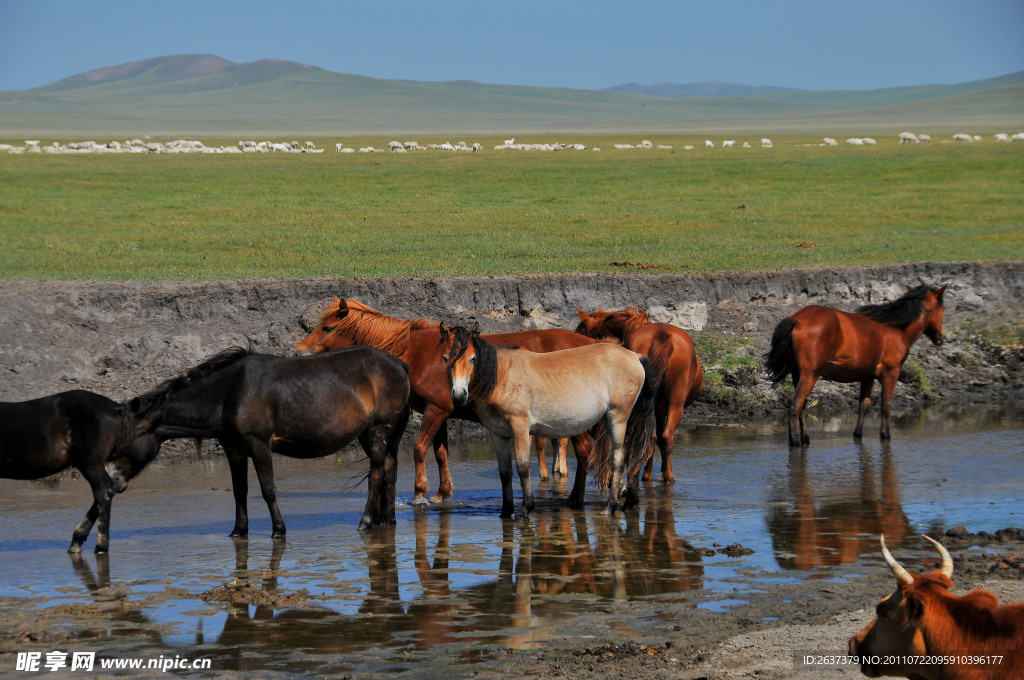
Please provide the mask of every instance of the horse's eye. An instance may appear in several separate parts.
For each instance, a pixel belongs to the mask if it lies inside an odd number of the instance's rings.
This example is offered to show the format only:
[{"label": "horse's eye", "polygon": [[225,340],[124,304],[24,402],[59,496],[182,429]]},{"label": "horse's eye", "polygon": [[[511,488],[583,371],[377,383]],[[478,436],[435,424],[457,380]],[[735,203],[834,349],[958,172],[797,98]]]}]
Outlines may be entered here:
[{"label": "horse's eye", "polygon": [[325,326],[321,329],[323,333],[331,333],[334,329],[334,327]]},{"label": "horse's eye", "polygon": [[476,357],[474,356],[470,358],[469,363],[473,364],[476,363]]},{"label": "horse's eye", "polygon": [[448,362],[449,358],[448,354],[445,354],[441,356],[443,360],[446,364]]}]

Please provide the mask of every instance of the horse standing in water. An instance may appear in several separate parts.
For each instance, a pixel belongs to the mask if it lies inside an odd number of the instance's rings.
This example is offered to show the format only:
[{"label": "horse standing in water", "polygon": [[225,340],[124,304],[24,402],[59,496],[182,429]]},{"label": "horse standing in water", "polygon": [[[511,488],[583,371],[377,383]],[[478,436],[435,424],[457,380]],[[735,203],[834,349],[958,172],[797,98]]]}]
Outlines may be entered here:
[{"label": "horse standing in water", "polygon": [[818,305],[804,307],[778,324],[773,335],[765,366],[773,383],[779,383],[791,374],[794,387],[788,422],[790,447],[809,444],[806,428],[806,401],[818,378],[844,383],[857,382],[861,384],[858,420],[853,436],[860,439],[874,381],[878,380],[882,386],[882,417],[880,435],[883,440],[890,440],[890,419],[892,399],[901,368],[915,342],[924,334],[936,345],[941,345],[943,338],[943,300],[947,285],[940,288],[922,285],[911,290],[895,301],[883,304],[862,306],[852,314]]},{"label": "horse standing in water", "polygon": [[78,469],[91,486],[94,502],[74,532],[68,552],[79,553],[94,524],[98,521],[95,551],[101,553],[108,551],[110,510],[113,496],[127,487],[126,478],[114,470],[114,463],[126,455],[132,442],[134,423],[130,409],[103,396],[83,390],[74,390],[23,402],[0,402],[0,478],[29,480],[43,478],[73,466]]},{"label": "horse standing in water", "polygon": [[650,454],[654,437],[654,397],[657,379],[647,358],[617,345],[602,343],[547,353],[536,353],[516,348],[496,348],[480,335],[478,324],[469,331],[463,327],[442,328],[445,344],[450,347],[444,357],[453,403],[472,405],[483,425],[490,431],[497,455],[503,497],[501,517],[512,517],[514,505],[511,484],[513,451],[524,498],[516,518],[526,519],[535,506],[530,479],[530,434],[561,438],[587,431],[597,425],[591,463],[597,479],[608,484],[607,514],[613,514],[619,507],[620,483],[628,485],[622,509],[627,510],[638,502],[639,473]]},{"label": "horse standing in water", "polygon": [[[657,443],[661,452],[663,480],[670,484],[675,480],[671,465],[671,455],[678,427],[683,417],[684,409],[696,399],[703,385],[703,369],[696,355],[693,340],[685,331],[673,325],[652,322],[644,310],[630,307],[619,311],[605,312],[601,308],[591,315],[578,308],[580,320],[575,332],[594,338],[609,336],[620,339],[624,347],[647,356],[657,372],[664,374],[655,398],[655,411],[657,423]],[[648,483],[653,477],[653,456],[648,460],[642,480]]]},{"label": "horse standing in water", "polygon": [[[428,502],[451,501],[453,490],[448,463],[447,419],[452,417],[479,422],[473,409],[453,404],[445,373],[441,326],[421,319],[409,320],[390,317],[355,300],[336,298],[322,315],[317,326],[295,349],[297,355],[306,355],[352,345],[368,345],[389,352],[409,364],[412,394],[410,400],[413,409],[424,415],[414,447],[415,475],[414,505],[427,503],[428,484],[425,469],[425,461],[428,447],[433,444],[439,475],[438,489]],[[548,329],[483,336],[494,345],[515,345],[534,352],[548,352],[594,344],[598,341],[562,329]],[[577,459],[575,481],[567,502],[570,507],[582,507],[591,442],[587,435],[578,433],[572,439]],[[544,480],[547,473],[543,438],[537,437],[537,446]],[[561,444],[557,469],[565,473],[565,448]]]},{"label": "horse standing in water", "polygon": [[130,402],[138,420],[147,422],[148,432],[137,438],[131,454],[132,473],[137,472],[156,456],[163,441],[173,438],[216,438],[227,454],[236,508],[235,526],[230,536],[244,537],[248,535],[247,496],[247,459],[251,458],[272,520],[272,538],[283,539],[287,531],[277,503],[271,452],[302,459],[331,455],[357,438],[370,460],[367,501],[358,529],[394,522],[398,447],[409,417],[409,389],[408,367],[396,358],[373,348],[357,347],[306,357],[284,357],[254,353],[236,346],[219,354]]}]

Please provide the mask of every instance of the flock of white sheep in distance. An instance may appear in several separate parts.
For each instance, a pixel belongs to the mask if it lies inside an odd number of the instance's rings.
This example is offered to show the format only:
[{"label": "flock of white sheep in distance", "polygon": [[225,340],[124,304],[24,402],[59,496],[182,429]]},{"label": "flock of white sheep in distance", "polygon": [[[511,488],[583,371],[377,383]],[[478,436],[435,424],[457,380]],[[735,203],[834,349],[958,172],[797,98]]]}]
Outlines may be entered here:
[{"label": "flock of white sheep in distance", "polygon": [[[94,141],[76,142],[64,144],[57,141],[41,146],[40,140],[25,140],[24,146],[0,143],[0,153],[162,153],[166,154],[183,153],[323,153],[325,148],[319,148],[310,140],[301,145],[297,140],[288,143],[264,141],[240,140],[236,146],[207,147],[202,141],[179,139],[165,143],[131,139],[124,142],[112,141],[100,144]],[[359,153],[387,152],[398,153],[427,150],[436,150],[452,152],[476,152],[484,150],[480,142],[469,145],[464,142],[420,145],[417,141],[390,141],[386,149],[369,146],[358,148]],[[512,138],[493,148],[497,150],[542,151],[584,150],[601,151],[600,147],[591,147],[577,143],[521,143]],[[655,145],[649,140],[643,140],[637,144],[613,143],[613,149],[673,149],[671,145]],[[898,136],[898,144],[931,143],[931,135],[902,132]],[[1014,134],[997,133],[992,136],[996,142],[1024,142],[1024,132]],[[850,137],[845,143],[854,146],[877,146],[877,140],[869,137]],[[983,142],[982,136],[958,133],[952,136],[952,141],[960,143]],[[822,142],[803,146],[838,146],[840,141],[830,137],[824,137]],[[335,151],[341,153],[357,153],[356,149],[339,142],[335,146]],[[720,140],[721,149],[737,146],[737,139]],[[768,138],[760,138],[761,148],[773,148],[773,141]],[[704,148],[717,148],[714,141],[705,139]],[[739,145],[743,148],[752,148],[751,142],[744,141]],[[696,148],[691,143],[681,147],[687,151]]]}]

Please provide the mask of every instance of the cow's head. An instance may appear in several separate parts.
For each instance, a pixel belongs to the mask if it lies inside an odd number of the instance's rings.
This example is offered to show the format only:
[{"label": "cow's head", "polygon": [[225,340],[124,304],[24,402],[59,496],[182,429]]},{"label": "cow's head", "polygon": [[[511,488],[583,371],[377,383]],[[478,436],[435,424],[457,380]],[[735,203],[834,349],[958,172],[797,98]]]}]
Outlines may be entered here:
[{"label": "cow's head", "polygon": [[861,672],[868,677],[893,676],[928,680],[938,668],[899,661],[911,656],[927,656],[925,630],[929,624],[941,619],[941,612],[937,611],[942,604],[935,596],[936,591],[948,591],[952,586],[953,561],[949,553],[942,545],[927,536],[923,537],[935,546],[943,558],[940,568],[927,575],[911,575],[891,556],[881,536],[881,549],[884,557],[897,580],[897,589],[877,605],[875,619],[849,640],[849,654],[861,657],[874,657],[898,663],[861,663]]}]

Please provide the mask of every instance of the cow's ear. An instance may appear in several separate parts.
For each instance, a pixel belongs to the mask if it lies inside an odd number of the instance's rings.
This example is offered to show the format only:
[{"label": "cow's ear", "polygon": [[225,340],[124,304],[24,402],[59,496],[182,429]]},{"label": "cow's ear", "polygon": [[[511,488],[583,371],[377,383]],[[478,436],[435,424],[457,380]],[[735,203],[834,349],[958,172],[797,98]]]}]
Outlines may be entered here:
[{"label": "cow's ear", "polygon": [[921,619],[924,613],[924,602],[916,595],[912,594],[907,596],[906,597],[905,602],[908,619],[913,621]]}]

